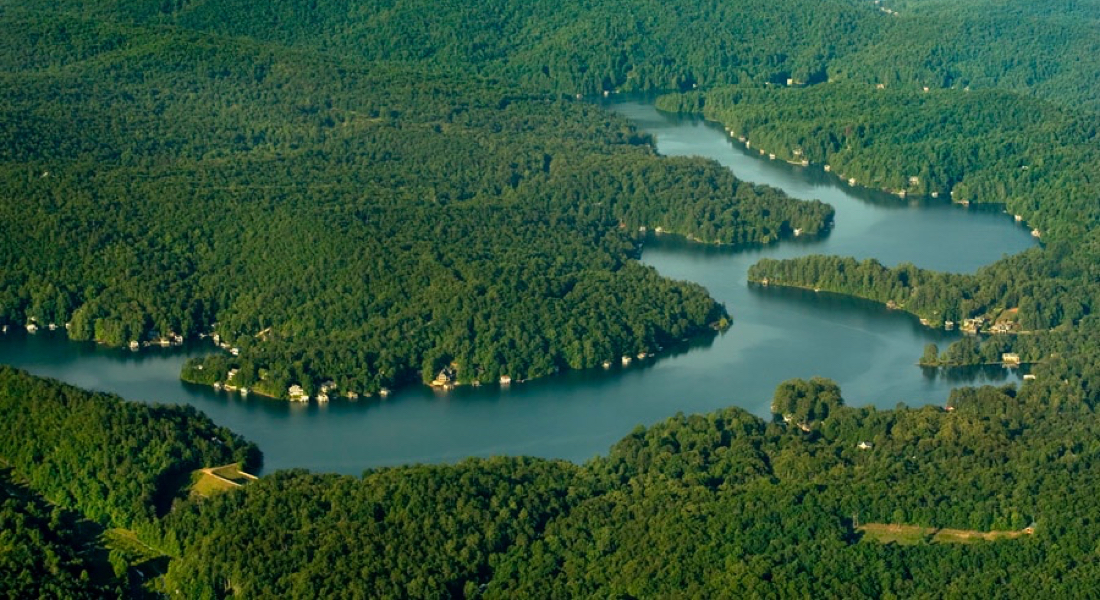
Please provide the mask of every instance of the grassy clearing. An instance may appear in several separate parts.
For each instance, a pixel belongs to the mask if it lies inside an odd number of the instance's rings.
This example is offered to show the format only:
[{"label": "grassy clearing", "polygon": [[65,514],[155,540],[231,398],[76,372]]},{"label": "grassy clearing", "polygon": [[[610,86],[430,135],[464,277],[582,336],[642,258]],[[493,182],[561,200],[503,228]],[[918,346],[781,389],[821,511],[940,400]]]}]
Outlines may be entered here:
[{"label": "grassy clearing", "polygon": [[204,469],[201,469],[194,472],[192,476],[192,483],[190,489],[191,495],[206,498],[239,487],[239,484],[221,478]]},{"label": "grassy clearing", "polygon": [[192,482],[190,488],[190,495],[203,498],[207,498],[220,493],[240,487],[256,479],[253,475],[240,471],[240,464],[231,464],[218,467],[199,469],[192,473]]},{"label": "grassy clearing", "polygon": [[1027,531],[1022,530],[1014,531],[999,531],[981,532],[970,530],[946,529],[939,529],[932,541],[944,543],[968,543],[979,540],[991,541],[1005,539],[1014,539],[1024,535],[1030,535]]},{"label": "grassy clearing", "polygon": [[900,545],[912,545],[922,543],[970,543],[981,540],[990,541],[1006,539],[1014,539],[1024,535],[1029,535],[1033,532],[1029,529],[1012,531],[994,531],[984,532],[973,530],[922,527],[911,525],[871,523],[858,527],[858,530],[863,533],[863,539],[880,543],[896,543]]},{"label": "grassy clearing", "polygon": [[883,544],[890,543],[896,543],[900,545],[912,545],[929,541],[936,532],[936,528],[930,528],[907,525],[871,523],[858,527],[858,531],[862,531],[864,540],[873,540]]},{"label": "grassy clearing", "polygon": [[240,470],[240,466],[237,462],[233,464],[227,465],[210,469],[212,474],[225,480],[241,485],[246,484],[256,479],[256,477]]}]

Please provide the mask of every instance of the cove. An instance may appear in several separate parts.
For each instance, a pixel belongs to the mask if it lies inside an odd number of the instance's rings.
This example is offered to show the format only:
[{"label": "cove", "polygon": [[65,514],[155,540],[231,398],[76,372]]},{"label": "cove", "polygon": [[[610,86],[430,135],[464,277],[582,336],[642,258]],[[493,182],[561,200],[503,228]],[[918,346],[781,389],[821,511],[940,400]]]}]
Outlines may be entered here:
[{"label": "cove", "polygon": [[874,257],[889,265],[904,261],[939,270],[968,272],[1034,245],[1033,237],[998,208],[968,209],[943,201],[909,200],[841,184],[817,167],[796,167],[747,152],[719,127],[698,120],[660,114],[646,102],[625,102],[608,105],[657,137],[659,152],[668,155],[700,155],[720,161],[742,179],[781,188],[794,197],[822,199],[836,207],[836,225],[826,238],[814,240],[799,238],[764,248],[734,249],[696,245],[674,237],[649,237],[641,258],[667,276],[699,282],[727,306],[734,319],[733,328],[711,341],[669,349],[658,357],[623,367],[575,372],[501,389],[491,386],[440,393],[421,387],[405,388],[391,399],[304,405],[221,393],[177,380],[184,359],[210,349],[206,345],[132,352],[69,342],[61,335],[12,333],[0,338],[0,361],[44,376],[142,401],[191,404],[258,444],[265,453],[265,471],[299,467],[325,472],[360,473],[364,468],[419,462],[454,462],[468,456],[526,455],[582,461],[601,453],[639,424],[651,425],[678,412],[695,413],[735,405],[765,417],[775,386],[785,379],[818,375],[837,380],[849,405],[942,404],[953,386],[1016,379],[1001,368],[927,373],[914,365],[928,341],[946,345],[960,334],[922,328],[913,317],[859,300],[801,290],[763,289],[746,284],[746,269],[762,257],[782,258],[814,253]]}]

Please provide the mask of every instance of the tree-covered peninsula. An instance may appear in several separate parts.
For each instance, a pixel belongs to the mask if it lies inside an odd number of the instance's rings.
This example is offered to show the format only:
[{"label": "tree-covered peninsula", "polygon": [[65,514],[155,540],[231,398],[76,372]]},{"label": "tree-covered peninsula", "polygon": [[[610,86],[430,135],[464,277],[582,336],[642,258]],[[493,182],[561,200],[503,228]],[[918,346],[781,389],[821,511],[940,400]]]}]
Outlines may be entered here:
[{"label": "tree-covered peninsula", "polygon": [[864,296],[913,313],[930,324],[975,332],[947,349],[928,348],[923,363],[958,364],[1014,360],[1033,364],[1022,385],[956,390],[943,406],[874,410],[822,378],[780,384],[768,420],[733,408],[642,427],[584,466],[525,457],[369,470],[359,477],[290,472],[226,480],[213,467],[257,464],[258,449],[191,409],[141,406],[0,367],[0,592],[15,597],[111,597],[146,594],[196,598],[831,597],[1087,597],[1100,588],[1098,553],[1100,321],[1097,161],[1097,9],[1094,2],[863,0],[701,2],[366,2],[197,0],[7,3],[0,17],[0,326],[68,327],[71,337],[120,345],[215,333],[230,352],[188,366],[188,377],[282,395],[289,384],[363,393],[445,372],[459,381],[525,378],[588,365],[707,331],[727,314],[699,286],[667,280],[637,262],[640,227],[665,229],[713,243],[762,243],[827,226],[831,209],[737,181],[712,162],[656,157],[650,138],[575,94],[661,89],[687,93],[661,100],[665,108],[702,113],[784,160],[816,162],[862,186],[1004,205],[1039,236],[1042,246],[969,275],[827,256],[758,264],[749,279]]},{"label": "tree-covered peninsula", "polygon": [[[520,380],[656,350],[684,337],[704,335],[727,315],[701,288],[661,277],[636,263],[640,226],[717,243],[768,243],[794,232],[823,232],[832,211],[737,181],[712,162],[655,157],[651,140],[613,115],[574,98],[628,91],[705,89],[712,109],[786,158],[830,161],[858,183],[913,193],[955,193],[958,200],[1005,201],[1048,240],[1081,236],[1095,211],[1076,180],[1091,151],[1094,89],[1087,6],[1054,12],[1027,2],[879,3],[821,0],[809,11],[800,3],[747,0],[724,4],[601,1],[587,4],[424,2],[342,4],[286,0],[257,4],[232,0],[107,2],[65,0],[43,7],[17,2],[2,13],[5,94],[0,99],[0,262],[0,324],[67,329],[74,339],[140,347],[213,333],[234,356],[191,365],[184,377],[283,397],[296,384],[306,396],[332,392],[354,396],[443,375],[448,384]],[[961,28],[955,38],[922,34],[945,23]],[[1067,196],[1062,202],[1035,205],[1047,193]],[[800,87],[785,95],[760,85]],[[950,131],[942,136],[931,126],[942,118]],[[739,85],[734,95],[713,88]]]},{"label": "tree-covered peninsula", "polygon": [[1095,266],[1100,260],[1100,189],[1092,167],[1100,160],[1096,136],[1100,115],[1086,107],[999,90],[937,89],[867,83],[837,82],[811,86],[728,87],[664,96],[657,105],[667,110],[697,113],[724,124],[736,141],[789,161],[820,165],[850,185],[881,189],[899,196],[932,196],[964,204],[997,203],[1040,240],[1043,246],[1002,260],[971,275],[938,273],[903,264],[890,267],[873,260],[818,256],[762,261],[749,270],[748,280],[767,285],[794,286],[858,296],[915,314],[926,325],[995,336],[986,344],[969,338],[933,363],[955,365],[997,361],[1006,354],[1032,363],[1075,348],[1075,341],[1094,336],[1083,331],[1096,327],[1095,320],[1086,318],[1100,303],[1100,285]]},{"label": "tree-covered peninsula", "polygon": [[665,97],[658,103],[666,109],[699,112],[728,126],[732,136],[786,159],[821,164],[850,184],[881,188],[899,195],[935,195],[962,203],[999,203],[1044,244],[969,274],[938,273],[905,264],[889,267],[875,261],[823,256],[761,261],[750,269],[748,280],[770,286],[794,286],[858,296],[913,313],[929,326],[995,336],[984,343],[968,338],[932,363],[949,365],[997,362],[1006,354],[1030,363],[1075,350],[1077,342],[1094,337],[1095,319],[1087,318],[1100,303],[1100,285],[1095,265],[1100,263],[1098,185],[1091,166],[1097,162],[1096,113],[998,91],[880,89],[876,86],[827,84],[808,88],[729,88]]},{"label": "tree-covered peninsula", "polygon": [[831,218],[832,208],[738,181],[724,167],[703,160],[658,157],[649,137],[599,107],[559,94],[431,65],[382,62],[159,24],[140,25],[76,10],[44,14],[16,7],[4,11],[4,94],[0,101],[0,262],[0,324],[67,330],[72,339],[138,347],[209,334],[234,355],[190,366],[184,377],[283,397],[294,384],[306,394],[367,394],[446,373],[451,383],[522,380],[644,353],[726,326],[727,312],[696,284],[671,281],[637,262],[641,228],[659,228],[712,244],[771,243],[795,231],[822,232]]}]

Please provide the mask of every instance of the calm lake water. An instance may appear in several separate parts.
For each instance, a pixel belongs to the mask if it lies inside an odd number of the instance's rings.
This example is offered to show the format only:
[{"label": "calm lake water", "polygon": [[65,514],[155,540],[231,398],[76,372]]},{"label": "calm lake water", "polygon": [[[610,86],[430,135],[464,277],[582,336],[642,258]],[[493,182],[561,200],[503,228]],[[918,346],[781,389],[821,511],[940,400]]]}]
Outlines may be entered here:
[{"label": "calm lake water", "polygon": [[658,148],[665,155],[702,155],[726,164],[741,179],[777,186],[794,197],[827,201],[836,208],[836,226],[825,239],[785,241],[776,246],[741,251],[699,246],[670,237],[652,238],[646,244],[642,259],[669,277],[694,281],[706,286],[734,317],[733,328],[711,341],[669,350],[657,359],[636,362],[630,367],[572,373],[502,389],[495,386],[438,393],[425,388],[405,389],[389,399],[304,405],[227,394],[181,383],[177,377],[185,358],[209,350],[209,345],[137,353],[68,342],[61,335],[12,333],[0,338],[0,362],[91,389],[113,392],[131,400],[193,404],[219,422],[258,443],[265,454],[265,471],[296,467],[356,474],[369,467],[421,462],[454,462],[468,456],[526,455],[582,461],[602,453],[639,424],[652,424],[680,412],[695,413],[735,405],[765,417],[776,384],[788,378],[821,375],[840,382],[847,404],[891,408],[901,401],[910,405],[943,404],[953,386],[1016,379],[1002,368],[967,370],[952,375],[923,371],[914,364],[927,343],[947,344],[959,334],[923,329],[914,318],[866,302],[804,291],[749,287],[745,272],[756,260],[819,253],[877,258],[890,266],[904,261],[939,270],[968,272],[1034,245],[1028,231],[999,209],[966,209],[944,201],[908,200],[843,185],[817,167],[797,167],[751,154],[713,125],[659,113],[646,103],[619,103],[612,107],[658,137]]}]

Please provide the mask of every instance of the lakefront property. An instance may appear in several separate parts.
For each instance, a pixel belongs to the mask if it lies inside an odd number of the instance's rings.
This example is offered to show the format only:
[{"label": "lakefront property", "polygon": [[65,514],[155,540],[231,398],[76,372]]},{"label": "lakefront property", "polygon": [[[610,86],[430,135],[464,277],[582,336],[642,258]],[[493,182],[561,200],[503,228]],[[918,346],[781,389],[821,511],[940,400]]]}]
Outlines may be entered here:
[{"label": "lakefront property", "polygon": [[9,1],[0,21],[0,490],[4,545],[0,595],[16,598],[683,598],[1090,597],[1100,585],[1097,415],[1100,193],[1098,10],[1092,3],[732,0],[501,2],[398,0],[377,5],[300,2]]}]

